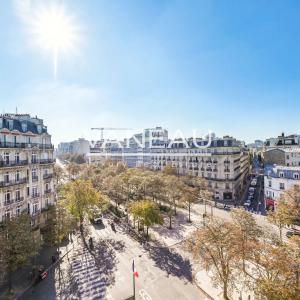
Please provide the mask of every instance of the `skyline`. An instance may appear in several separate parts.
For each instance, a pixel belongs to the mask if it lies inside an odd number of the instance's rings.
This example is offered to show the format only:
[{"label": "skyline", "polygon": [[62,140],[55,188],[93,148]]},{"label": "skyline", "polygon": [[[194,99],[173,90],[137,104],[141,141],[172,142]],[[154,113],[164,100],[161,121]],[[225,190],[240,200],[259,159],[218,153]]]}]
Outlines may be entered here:
[{"label": "skyline", "polygon": [[229,135],[247,142],[277,136],[284,132],[288,134],[299,133],[297,121],[300,104],[298,99],[299,89],[299,39],[297,32],[300,22],[297,18],[297,8],[299,4],[295,1],[284,2],[253,1],[244,5],[234,0],[229,7],[224,2],[206,1],[191,1],[188,7],[184,1],[132,1],[122,2],[100,1],[96,3],[89,1],[51,1],[51,5],[63,6],[65,13],[76,26],[78,41],[75,50],[58,58],[57,78],[54,78],[50,54],[37,47],[27,29],[31,23],[36,21],[35,12],[41,7],[49,10],[49,1],[15,1],[0,3],[0,39],[0,99],[3,112],[12,113],[18,108],[19,113],[29,113],[44,119],[55,144],[83,137],[90,140],[97,135],[91,132],[90,127],[118,127],[143,128],[161,126],[173,132],[179,129],[189,134],[194,128],[203,134],[211,129],[218,136]]}]

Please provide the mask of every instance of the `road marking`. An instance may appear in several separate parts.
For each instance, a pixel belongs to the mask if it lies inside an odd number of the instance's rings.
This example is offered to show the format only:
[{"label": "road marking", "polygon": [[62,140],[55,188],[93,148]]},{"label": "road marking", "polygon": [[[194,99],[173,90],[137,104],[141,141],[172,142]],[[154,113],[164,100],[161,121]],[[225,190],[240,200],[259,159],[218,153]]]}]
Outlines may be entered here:
[{"label": "road marking", "polygon": [[144,300],[152,300],[152,299],[148,293],[143,289],[139,291],[139,293],[140,297]]}]

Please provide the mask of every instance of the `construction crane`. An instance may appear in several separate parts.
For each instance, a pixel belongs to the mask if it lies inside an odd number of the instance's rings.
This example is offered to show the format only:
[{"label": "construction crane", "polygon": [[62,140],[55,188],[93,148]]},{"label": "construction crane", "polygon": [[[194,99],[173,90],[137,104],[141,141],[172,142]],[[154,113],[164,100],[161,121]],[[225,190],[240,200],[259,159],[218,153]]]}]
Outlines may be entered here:
[{"label": "construction crane", "polygon": [[133,130],[130,128],[112,128],[104,127],[100,127],[98,128],[91,128],[91,130],[100,130],[101,132],[101,141],[105,140],[103,138],[103,134],[105,130]]}]

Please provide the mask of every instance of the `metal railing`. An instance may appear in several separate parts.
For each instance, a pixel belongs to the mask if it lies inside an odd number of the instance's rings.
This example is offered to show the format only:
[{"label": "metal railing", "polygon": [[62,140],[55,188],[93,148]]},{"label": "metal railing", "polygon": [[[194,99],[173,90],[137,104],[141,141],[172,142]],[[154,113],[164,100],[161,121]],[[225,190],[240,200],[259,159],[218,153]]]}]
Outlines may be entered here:
[{"label": "metal railing", "polygon": [[18,161],[0,161],[0,167],[5,167],[3,168],[7,167],[22,166],[28,165],[28,160],[20,160]]},{"label": "metal railing", "polygon": [[0,182],[0,188],[5,187],[11,186],[15,185],[24,184],[28,182],[28,178],[20,178],[19,180],[15,180],[5,181]]},{"label": "metal railing", "polygon": [[52,159],[40,159],[39,163],[40,161],[40,164],[45,164],[54,163],[54,160]]},{"label": "metal railing", "polygon": [[31,198],[36,198],[40,197],[40,193],[35,193],[31,195],[33,197]]},{"label": "metal railing", "polygon": [[24,143],[6,142],[0,142],[0,148],[20,148],[22,149],[27,148],[31,148],[36,147],[40,149],[54,149],[54,147],[52,144],[48,144],[32,143]]},{"label": "metal railing", "polygon": [[39,177],[37,176],[32,176],[32,181],[35,182],[39,180]]},{"label": "metal railing", "polygon": [[49,179],[53,178],[53,174],[44,174],[43,177],[43,179]]}]

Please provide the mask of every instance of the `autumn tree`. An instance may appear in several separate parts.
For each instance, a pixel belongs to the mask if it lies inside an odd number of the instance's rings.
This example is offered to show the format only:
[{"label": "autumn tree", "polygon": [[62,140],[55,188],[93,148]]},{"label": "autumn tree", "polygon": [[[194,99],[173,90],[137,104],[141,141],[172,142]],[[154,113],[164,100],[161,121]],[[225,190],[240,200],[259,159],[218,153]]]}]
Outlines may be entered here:
[{"label": "autumn tree", "polygon": [[4,221],[0,229],[0,260],[3,265],[4,269],[8,275],[8,286],[10,292],[12,289],[12,282],[11,277],[12,273],[20,267],[28,263],[30,257],[37,255],[41,245],[41,239],[37,236],[35,231],[32,231],[30,215],[24,213],[17,217],[12,218],[8,220]]},{"label": "autumn tree", "polygon": [[107,198],[101,193],[96,190],[92,185],[91,181],[87,181],[79,179],[68,183],[63,187],[62,195],[65,200],[66,206],[69,210],[72,215],[80,222],[80,231],[83,236],[83,222],[85,217],[89,214],[90,210],[96,207],[100,209],[107,204]]},{"label": "autumn tree", "polygon": [[234,243],[235,235],[235,230],[234,226],[231,222],[218,219],[211,219],[206,225],[206,226],[194,232],[187,242],[186,246],[189,251],[191,251],[195,258],[205,270],[210,271],[212,281],[223,289],[223,298],[228,300],[230,292],[234,287],[237,279],[237,274],[236,270],[237,262],[236,258],[238,249]]},{"label": "autumn tree", "polygon": [[64,200],[60,200],[56,205],[51,207],[49,213],[49,217],[47,220],[45,228],[43,229],[44,235],[43,233],[45,243],[52,246],[57,246],[59,251],[59,246],[63,239],[65,239],[76,227],[76,220],[73,215],[71,215],[66,206]]},{"label": "autumn tree", "polygon": [[182,199],[183,201],[186,205],[188,209],[188,222],[191,222],[191,216],[190,218],[191,212],[191,205],[196,202],[199,198],[199,194],[197,189],[193,187],[188,186],[184,186],[182,189],[182,195],[183,193]]},{"label": "autumn tree", "polygon": [[148,237],[148,233],[149,227],[150,227],[155,224],[159,224],[162,225],[163,223],[163,218],[160,212],[159,208],[157,204],[149,200],[141,200],[143,201],[133,202],[130,206],[130,211],[134,218],[142,222],[142,224],[146,226],[146,234]]},{"label": "autumn tree", "polygon": [[292,208],[287,201],[283,198],[278,201],[278,203],[274,212],[269,212],[267,217],[269,221],[273,224],[278,227],[280,239],[282,243],[282,232],[283,228],[287,225],[291,225],[293,222],[293,213]]},{"label": "autumn tree", "polygon": [[66,168],[68,173],[69,179],[70,180],[75,178],[79,173],[81,169],[81,166],[77,164],[72,162],[73,163],[69,163]]}]

